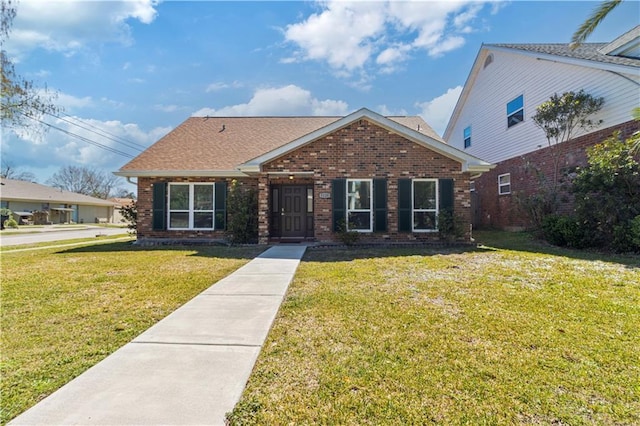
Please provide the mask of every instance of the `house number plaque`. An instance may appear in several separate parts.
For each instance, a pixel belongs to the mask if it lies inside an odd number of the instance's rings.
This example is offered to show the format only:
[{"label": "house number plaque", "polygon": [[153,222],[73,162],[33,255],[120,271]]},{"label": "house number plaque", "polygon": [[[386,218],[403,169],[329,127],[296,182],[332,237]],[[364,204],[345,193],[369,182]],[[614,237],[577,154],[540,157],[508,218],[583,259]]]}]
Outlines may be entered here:
[{"label": "house number plaque", "polygon": [[319,193],[319,198],[323,199],[327,199],[331,198],[331,194],[328,192],[323,192]]}]

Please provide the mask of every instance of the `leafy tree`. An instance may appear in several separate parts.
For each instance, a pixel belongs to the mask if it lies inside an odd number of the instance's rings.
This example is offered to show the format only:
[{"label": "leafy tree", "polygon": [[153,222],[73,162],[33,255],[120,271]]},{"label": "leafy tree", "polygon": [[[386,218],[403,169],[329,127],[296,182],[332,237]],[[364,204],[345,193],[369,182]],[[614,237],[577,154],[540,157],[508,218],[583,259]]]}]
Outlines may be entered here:
[{"label": "leafy tree", "polygon": [[584,42],[588,37],[597,27],[611,11],[621,4],[622,0],[610,0],[606,1],[602,1],[582,25],[576,31],[573,35],[571,41],[571,48],[574,49]]},{"label": "leafy tree", "polygon": [[46,182],[51,186],[65,190],[90,196],[98,198],[107,199],[112,193],[121,190],[117,186],[120,181],[119,177],[95,169],[82,166],[64,166]]},{"label": "leafy tree", "polygon": [[0,177],[7,179],[35,182],[36,178],[34,174],[30,172],[22,171],[15,167],[9,162],[2,159],[2,167],[0,171]]},{"label": "leafy tree", "polygon": [[257,191],[251,187],[246,187],[234,179],[231,184],[228,194],[227,203],[227,209],[230,213],[227,225],[227,236],[231,243],[237,243],[241,244],[258,242],[258,204]]},{"label": "leafy tree", "polygon": [[582,90],[576,93],[572,91],[566,92],[560,96],[556,93],[536,108],[536,112],[532,119],[536,125],[544,131],[548,144],[554,151],[554,169],[553,184],[557,185],[558,175],[558,165],[561,155],[559,147],[560,144],[573,138],[576,130],[587,131],[601,124],[603,120],[593,121],[588,117],[600,110],[604,103],[604,97],[596,98]]},{"label": "leafy tree", "polygon": [[0,113],[2,126],[6,128],[41,128],[36,121],[29,119],[39,117],[44,114],[61,112],[61,108],[53,103],[57,96],[56,92],[49,91],[46,86],[40,88],[31,81],[25,79],[16,72],[15,67],[4,48],[5,43],[8,38],[16,14],[15,1],[11,0],[0,0],[0,55],[1,91]]},{"label": "leafy tree", "polygon": [[604,102],[604,98],[596,98],[582,90],[576,93],[572,91],[566,92],[561,95],[555,94],[537,107],[533,122],[544,131],[549,147],[552,160],[552,176],[547,176],[537,168],[533,167],[539,183],[537,192],[530,194],[519,194],[518,199],[519,204],[536,228],[540,229],[543,224],[545,217],[556,212],[558,208],[561,190],[560,162],[564,156],[564,147],[563,143],[573,138],[577,130],[587,131],[601,124],[603,120],[593,121],[589,117],[601,109]]}]

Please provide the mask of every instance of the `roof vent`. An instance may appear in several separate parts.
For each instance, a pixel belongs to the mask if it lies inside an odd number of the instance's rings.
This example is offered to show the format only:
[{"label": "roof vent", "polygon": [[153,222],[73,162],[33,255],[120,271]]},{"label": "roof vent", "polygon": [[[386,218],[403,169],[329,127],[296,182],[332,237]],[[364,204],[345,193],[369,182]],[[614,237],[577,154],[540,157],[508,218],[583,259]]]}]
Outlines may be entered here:
[{"label": "roof vent", "polygon": [[222,124],[221,131],[220,129],[219,133],[224,132],[226,128],[225,124]]},{"label": "roof vent", "polygon": [[489,54],[485,60],[483,69],[484,69],[492,63],[494,59],[493,56],[493,54]]}]

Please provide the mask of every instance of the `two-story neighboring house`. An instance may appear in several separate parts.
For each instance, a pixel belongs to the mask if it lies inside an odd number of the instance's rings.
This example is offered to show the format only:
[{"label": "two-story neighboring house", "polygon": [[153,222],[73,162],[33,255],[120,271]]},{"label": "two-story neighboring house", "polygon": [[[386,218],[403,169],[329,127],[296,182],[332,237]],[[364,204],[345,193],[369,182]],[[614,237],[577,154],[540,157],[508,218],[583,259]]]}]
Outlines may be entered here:
[{"label": "two-story neighboring house", "polygon": [[[484,44],[480,49],[443,137],[452,146],[489,162],[498,164],[496,168],[472,182],[474,225],[517,229],[530,224],[518,205],[518,195],[534,192],[544,178],[552,174],[552,153],[544,133],[532,120],[538,106],[555,94],[583,90],[592,96],[605,98],[601,111],[589,118],[603,122],[587,134],[578,132],[572,140],[562,144],[561,171],[567,173],[577,166],[586,164],[585,148],[605,139],[617,129],[621,130],[624,138],[640,127],[632,118],[632,110],[640,105],[640,25],[610,43],[586,43],[572,50],[569,44]],[[570,202],[562,207],[569,211]]]}]

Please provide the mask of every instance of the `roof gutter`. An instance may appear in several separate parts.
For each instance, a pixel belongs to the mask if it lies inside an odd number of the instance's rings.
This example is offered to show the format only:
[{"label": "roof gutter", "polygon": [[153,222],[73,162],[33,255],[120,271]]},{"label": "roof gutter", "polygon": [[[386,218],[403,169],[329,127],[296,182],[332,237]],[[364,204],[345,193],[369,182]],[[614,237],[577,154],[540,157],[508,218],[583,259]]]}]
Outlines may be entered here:
[{"label": "roof gutter", "polygon": [[126,177],[129,182],[132,183],[129,178],[138,177],[225,177],[236,178],[247,177],[248,175],[242,171],[238,170],[152,170],[124,171],[119,171],[112,173],[117,176]]}]

